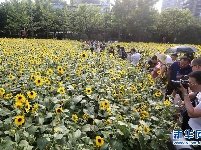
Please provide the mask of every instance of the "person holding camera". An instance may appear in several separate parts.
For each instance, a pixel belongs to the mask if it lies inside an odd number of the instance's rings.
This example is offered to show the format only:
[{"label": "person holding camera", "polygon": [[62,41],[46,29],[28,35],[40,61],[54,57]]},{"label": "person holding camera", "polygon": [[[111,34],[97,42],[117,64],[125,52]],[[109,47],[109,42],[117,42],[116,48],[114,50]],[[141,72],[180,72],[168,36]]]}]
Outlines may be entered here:
[{"label": "person holding camera", "polygon": [[[186,129],[190,129],[188,122],[190,118],[188,115],[188,112],[187,114],[186,109],[182,107],[184,106],[183,105],[182,103],[180,107],[182,108],[181,110],[182,112],[181,115],[182,113],[182,122],[181,127],[184,132]],[[194,92],[189,89],[188,94],[189,92],[189,97],[191,101],[192,106],[195,107],[196,107],[196,106],[198,102],[198,100],[201,100],[201,92]],[[192,60],[191,63],[192,70],[193,72],[196,71],[201,71],[201,58],[196,58]],[[185,111],[182,111],[183,110],[185,110]]]},{"label": "person holding camera", "polygon": [[[184,100],[184,104],[189,117],[190,117],[188,123],[191,129],[196,130],[201,129],[201,98],[197,96],[199,104],[195,107],[193,107],[193,106],[190,99],[188,91],[181,83],[180,85],[180,90],[182,93],[183,98]],[[195,71],[193,72],[192,72],[188,75],[189,79],[188,78],[189,84],[188,82],[189,87],[192,92],[201,92],[201,71]]]},{"label": "person holding camera", "polygon": [[[174,97],[176,93],[179,93],[175,87],[173,86],[172,81],[178,81],[184,77],[186,75],[187,75],[192,72],[192,69],[190,65],[191,61],[188,57],[184,56],[180,58],[180,61],[174,62],[169,68],[167,72],[167,77],[168,83],[166,92],[166,96],[169,95],[171,95],[173,93],[173,97]],[[173,91],[174,91],[175,91],[174,94]],[[181,94],[180,95],[181,97]]]}]

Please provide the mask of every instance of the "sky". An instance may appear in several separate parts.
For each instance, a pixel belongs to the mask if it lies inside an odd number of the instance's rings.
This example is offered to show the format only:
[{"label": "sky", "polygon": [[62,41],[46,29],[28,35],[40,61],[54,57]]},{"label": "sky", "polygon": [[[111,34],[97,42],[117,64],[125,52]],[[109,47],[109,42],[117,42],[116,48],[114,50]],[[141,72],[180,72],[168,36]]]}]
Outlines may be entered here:
[{"label": "sky", "polygon": [[[162,0],[159,0],[159,1],[155,6],[158,11],[161,12]],[[0,0],[0,3],[6,1],[4,0]],[[110,0],[113,1],[115,0]],[[68,1],[69,0],[67,0],[67,1]]]}]

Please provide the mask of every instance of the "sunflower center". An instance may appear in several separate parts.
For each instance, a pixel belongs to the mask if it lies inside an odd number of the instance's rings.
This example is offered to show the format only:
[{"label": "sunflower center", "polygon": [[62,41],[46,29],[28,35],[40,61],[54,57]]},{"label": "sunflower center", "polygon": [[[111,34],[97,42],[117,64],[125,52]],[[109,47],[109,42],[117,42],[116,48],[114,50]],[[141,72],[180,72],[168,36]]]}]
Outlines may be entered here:
[{"label": "sunflower center", "polygon": [[101,143],[101,139],[98,139],[98,142]]},{"label": "sunflower center", "polygon": [[22,118],[18,118],[18,122],[21,122],[22,120]]},{"label": "sunflower center", "polygon": [[34,95],[34,93],[32,92],[30,92],[30,95]]},{"label": "sunflower center", "polygon": [[38,84],[39,83],[42,81],[38,80]]},{"label": "sunflower center", "polygon": [[81,55],[84,57],[85,57],[85,54]]},{"label": "sunflower center", "polygon": [[19,95],[19,99],[22,99],[21,95],[20,97]]},{"label": "sunflower center", "polygon": [[59,71],[61,71],[61,68],[59,68]]},{"label": "sunflower center", "polygon": [[56,111],[59,113],[62,111],[59,109]]}]

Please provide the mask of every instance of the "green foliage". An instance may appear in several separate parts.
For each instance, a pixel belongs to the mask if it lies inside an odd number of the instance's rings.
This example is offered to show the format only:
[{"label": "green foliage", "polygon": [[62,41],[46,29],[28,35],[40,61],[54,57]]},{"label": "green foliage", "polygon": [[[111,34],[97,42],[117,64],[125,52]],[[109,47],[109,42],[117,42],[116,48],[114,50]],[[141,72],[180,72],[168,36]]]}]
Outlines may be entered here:
[{"label": "green foliage", "polygon": [[[25,29],[30,37],[36,34],[40,37],[45,38],[53,38],[57,37],[60,39],[68,38],[73,39],[81,39],[85,40],[92,39],[104,40],[113,39],[117,39],[121,41],[150,41],[161,42],[164,35],[167,36],[167,41],[172,43],[176,37],[178,43],[200,43],[201,39],[199,35],[201,29],[200,24],[200,20],[193,17],[190,11],[175,9],[166,9],[159,14],[153,6],[159,0],[116,0],[114,5],[111,7],[105,7],[104,9],[98,6],[83,4],[79,4],[75,1],[71,1],[68,5],[66,1],[50,0],[45,1],[41,0],[35,0],[34,2],[30,0],[11,0],[0,4],[0,24],[1,30],[5,33],[17,34],[20,38],[20,31]],[[10,34],[3,34],[8,37]],[[94,3],[99,3],[94,1],[93,1]],[[92,1],[87,1],[91,3]]]}]

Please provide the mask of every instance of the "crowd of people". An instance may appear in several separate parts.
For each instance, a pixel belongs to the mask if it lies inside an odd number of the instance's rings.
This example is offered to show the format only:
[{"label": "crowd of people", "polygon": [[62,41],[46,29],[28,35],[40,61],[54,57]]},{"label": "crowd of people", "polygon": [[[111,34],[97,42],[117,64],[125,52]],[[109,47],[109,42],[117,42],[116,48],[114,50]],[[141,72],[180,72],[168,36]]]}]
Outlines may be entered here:
[{"label": "crowd of people", "polygon": [[[151,74],[153,78],[158,78],[161,82],[165,79],[167,85],[165,93],[165,97],[170,97],[174,99],[174,103],[178,110],[178,114],[176,115],[173,114],[175,121],[179,122],[181,128],[183,132],[184,136],[189,134],[189,132],[193,133],[201,129],[201,58],[193,58],[192,55],[188,54],[179,58],[178,58],[177,54],[171,54],[172,62],[169,61],[167,55],[163,54],[155,55],[146,63],[146,69],[150,70]],[[190,139],[194,141],[199,140],[200,136],[194,135],[194,138]],[[194,147],[194,149],[201,149],[200,145],[199,147]]]},{"label": "crowd of people", "polygon": [[[164,95],[165,99],[170,97],[174,99],[174,104],[179,107],[179,118],[176,117],[176,120],[180,120],[181,126],[183,133],[189,130],[201,130],[201,58],[194,58],[194,53],[187,53],[183,56],[179,58],[177,54],[174,53],[170,55],[162,54],[157,54],[153,56],[144,64],[144,68],[152,75],[152,77],[161,83],[167,83],[166,90],[165,88]],[[108,53],[114,55],[115,57],[117,52],[117,57],[121,58],[121,59],[129,61],[134,66],[138,64],[141,58],[140,53],[134,48],[130,48],[130,52],[126,52],[124,47],[119,46],[121,45],[116,45],[116,48],[112,47],[112,46],[108,48]]]}]

